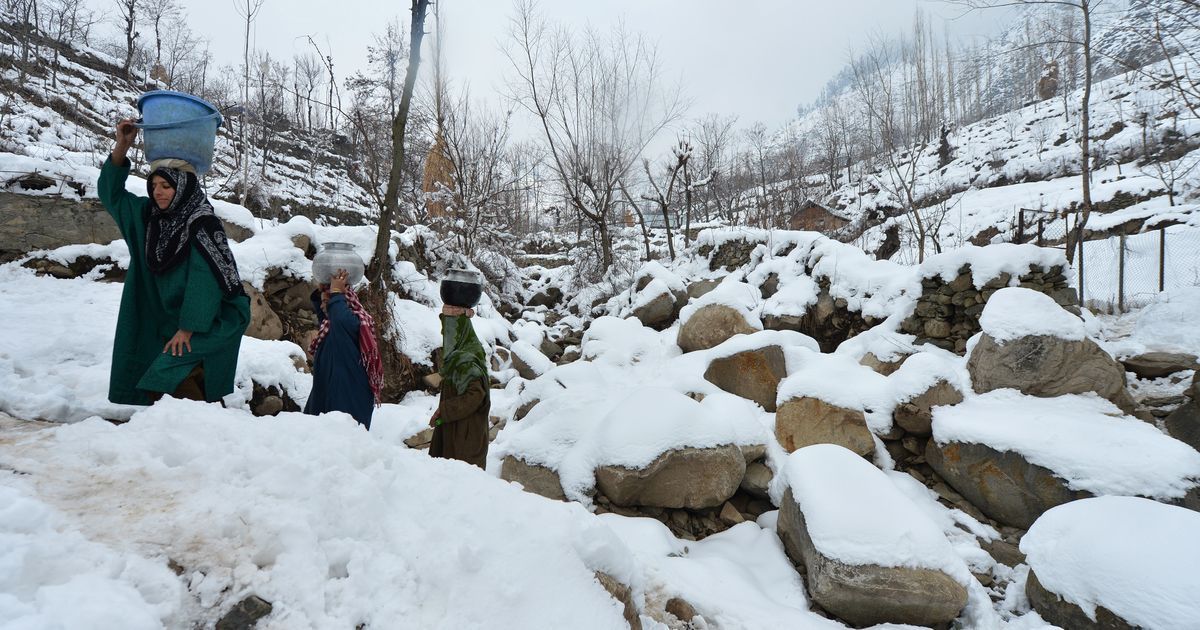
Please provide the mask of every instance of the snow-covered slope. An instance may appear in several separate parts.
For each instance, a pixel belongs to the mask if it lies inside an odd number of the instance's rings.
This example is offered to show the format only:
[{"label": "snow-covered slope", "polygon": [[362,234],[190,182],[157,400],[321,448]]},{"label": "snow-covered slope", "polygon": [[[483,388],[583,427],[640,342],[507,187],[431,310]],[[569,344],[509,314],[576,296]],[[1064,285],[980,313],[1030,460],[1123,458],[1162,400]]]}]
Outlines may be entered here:
[{"label": "snow-covered slope", "polygon": [[[95,198],[93,169],[100,166],[111,148],[114,123],[125,117],[137,118],[136,100],[144,90],[121,77],[120,62],[97,50],[35,37],[27,65],[19,57],[3,55],[0,62],[0,189],[25,194],[60,195],[68,199]],[[350,146],[335,147],[334,142],[346,142],[322,131],[305,132],[292,129],[271,132],[271,151],[264,168],[262,151],[256,150],[251,158],[252,189],[247,204],[261,217],[285,218],[301,214],[328,222],[358,224],[378,212],[370,194],[348,176]],[[237,200],[235,128],[239,121],[228,117],[218,136],[213,169],[206,177],[206,187],[215,198]],[[0,45],[12,50],[21,50],[16,21],[0,13]],[[54,182],[54,186],[33,188],[28,177],[35,174]],[[148,85],[145,89],[159,89],[164,86]],[[132,156],[136,163],[141,157],[136,151]]]}]

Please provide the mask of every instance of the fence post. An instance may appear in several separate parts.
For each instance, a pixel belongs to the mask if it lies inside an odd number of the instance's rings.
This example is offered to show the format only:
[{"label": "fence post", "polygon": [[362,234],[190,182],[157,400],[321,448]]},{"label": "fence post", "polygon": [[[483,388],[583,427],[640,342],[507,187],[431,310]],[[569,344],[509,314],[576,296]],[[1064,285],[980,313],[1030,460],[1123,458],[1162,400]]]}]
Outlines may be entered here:
[{"label": "fence post", "polygon": [[1126,237],[1123,233],[1119,238],[1119,260],[1118,299],[1118,312],[1125,313],[1125,279],[1126,257]]},{"label": "fence post", "polygon": [[1020,244],[1025,242],[1025,217],[1023,209],[1018,209],[1018,223],[1017,238],[1016,242]]},{"label": "fence post", "polygon": [[[1085,287],[1084,283],[1085,279],[1084,266],[1084,244],[1082,230],[1077,236],[1078,283],[1079,303],[1081,308],[1085,308]],[[1078,217],[1075,224],[1078,226]]]},{"label": "fence post", "polygon": [[1158,292],[1163,292],[1165,285],[1165,226],[1160,229],[1159,282]]},{"label": "fence post", "polygon": [[1037,239],[1037,245],[1040,247],[1044,246],[1044,238],[1043,234],[1044,224],[1044,220],[1043,216],[1038,218]]}]

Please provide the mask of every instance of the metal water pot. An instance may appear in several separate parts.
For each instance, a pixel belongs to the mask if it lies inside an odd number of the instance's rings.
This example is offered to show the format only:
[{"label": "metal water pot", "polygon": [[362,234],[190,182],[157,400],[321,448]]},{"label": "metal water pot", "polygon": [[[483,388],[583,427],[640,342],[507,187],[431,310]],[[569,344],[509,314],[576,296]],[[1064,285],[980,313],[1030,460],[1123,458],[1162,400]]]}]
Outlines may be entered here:
[{"label": "metal water pot", "polygon": [[440,293],[443,303],[464,308],[473,308],[481,298],[482,292],[482,278],[479,273],[464,269],[451,269],[441,281]]},{"label": "metal water pot", "polygon": [[340,242],[329,242],[322,245],[320,250],[313,259],[312,270],[314,281],[320,284],[329,284],[332,274],[341,269],[345,269],[348,273],[347,285],[353,286],[362,279],[365,271],[365,265],[362,259],[355,253],[353,244]]}]

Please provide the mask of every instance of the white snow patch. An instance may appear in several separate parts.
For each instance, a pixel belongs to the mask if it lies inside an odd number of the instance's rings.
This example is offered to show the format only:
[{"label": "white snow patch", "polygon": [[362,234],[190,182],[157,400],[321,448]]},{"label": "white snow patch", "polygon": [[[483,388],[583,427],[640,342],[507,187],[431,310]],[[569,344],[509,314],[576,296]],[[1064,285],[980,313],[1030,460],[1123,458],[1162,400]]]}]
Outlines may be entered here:
[{"label": "white snow patch", "polygon": [[988,301],[980,318],[981,330],[1001,344],[1026,336],[1044,335],[1077,342],[1087,337],[1083,320],[1064,309],[1045,293],[1018,287],[1008,287],[996,291]]}]

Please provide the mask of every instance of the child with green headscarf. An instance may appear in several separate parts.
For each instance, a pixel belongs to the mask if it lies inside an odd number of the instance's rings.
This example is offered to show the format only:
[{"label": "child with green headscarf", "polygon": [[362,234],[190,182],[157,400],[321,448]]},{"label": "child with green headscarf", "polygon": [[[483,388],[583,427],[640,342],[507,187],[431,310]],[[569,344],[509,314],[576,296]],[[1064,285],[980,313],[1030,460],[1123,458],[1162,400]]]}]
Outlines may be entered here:
[{"label": "child with green headscarf", "polygon": [[474,314],[472,309],[445,305],[441,316],[443,344],[439,373],[441,377],[439,406],[430,420],[433,433],[429,452],[431,456],[460,460],[485,468],[488,443],[488,423],[490,408],[489,387],[485,351],[475,332],[470,319]]}]

